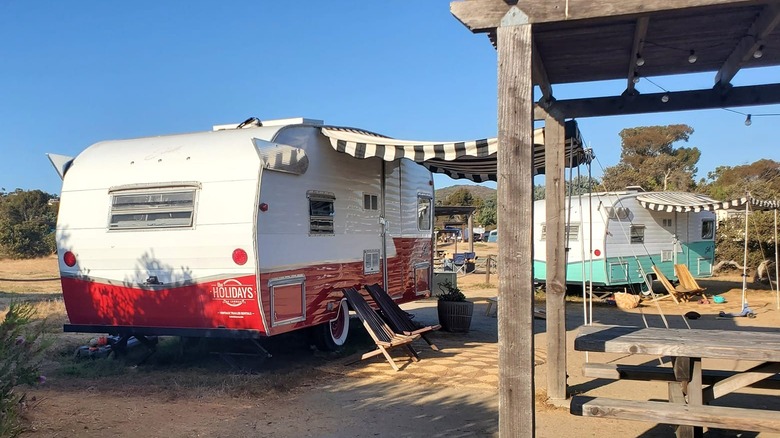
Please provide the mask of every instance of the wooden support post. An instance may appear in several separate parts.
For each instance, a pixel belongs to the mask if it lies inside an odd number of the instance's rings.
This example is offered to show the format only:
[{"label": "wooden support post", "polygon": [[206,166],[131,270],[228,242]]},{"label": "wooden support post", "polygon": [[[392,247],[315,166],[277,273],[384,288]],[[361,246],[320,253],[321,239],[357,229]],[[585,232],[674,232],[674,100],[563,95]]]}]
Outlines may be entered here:
[{"label": "wooden support post", "polygon": [[533,242],[532,238],[533,178],[533,126],[532,49],[533,43],[532,30],[526,15],[515,6],[506,13],[497,31],[498,73],[498,186],[499,256],[498,260],[499,294],[502,308],[498,316],[499,371],[499,437],[533,437],[535,433],[534,401],[533,284],[532,266]]},{"label": "wooden support post", "polygon": [[565,306],[566,277],[565,234],[565,181],[564,177],[565,157],[565,128],[563,119],[549,115],[545,118],[545,141],[546,224],[546,258],[547,262],[546,279],[546,304],[547,316],[546,323],[548,364],[547,375],[547,394],[552,399],[563,400],[567,398],[566,383],[566,329]]}]

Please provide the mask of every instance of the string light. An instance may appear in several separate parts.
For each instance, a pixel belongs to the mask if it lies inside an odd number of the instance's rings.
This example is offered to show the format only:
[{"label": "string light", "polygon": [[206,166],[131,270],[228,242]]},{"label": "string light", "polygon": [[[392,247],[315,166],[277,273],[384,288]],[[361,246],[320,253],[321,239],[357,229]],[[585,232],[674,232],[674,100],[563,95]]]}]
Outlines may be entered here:
[{"label": "string light", "polygon": [[645,78],[646,80],[663,91],[664,91],[664,93],[661,98],[661,102],[666,103],[670,100],[670,98],[669,91],[655,82],[648,78]]},{"label": "string light", "polygon": [[688,61],[691,65],[692,64],[696,62],[698,58],[695,52],[695,50],[690,50],[690,53],[688,57]]},{"label": "string light", "polygon": [[636,72],[632,80],[633,83],[636,84],[640,82],[640,76],[638,72]]},{"label": "string light", "polygon": [[775,117],[780,116],[780,113],[766,113],[756,114],[746,113],[728,108],[720,108],[726,111],[745,116],[744,124],[747,126],[752,126],[752,117]]},{"label": "string light", "polygon": [[762,45],[760,45],[752,55],[754,59],[758,59],[762,57],[763,55],[763,50],[764,46]]},{"label": "string light", "polygon": [[[645,61],[641,54],[637,53],[636,56],[636,63],[635,61],[636,66],[640,67],[644,65],[645,63]],[[754,55],[755,57],[755,52]]]}]

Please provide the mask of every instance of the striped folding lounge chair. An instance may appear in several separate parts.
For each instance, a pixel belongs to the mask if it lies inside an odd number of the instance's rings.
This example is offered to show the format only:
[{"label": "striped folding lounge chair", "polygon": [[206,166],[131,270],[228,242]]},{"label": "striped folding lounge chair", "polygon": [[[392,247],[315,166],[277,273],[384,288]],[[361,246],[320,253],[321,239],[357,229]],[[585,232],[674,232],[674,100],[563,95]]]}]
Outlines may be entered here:
[{"label": "striped folding lounge chair", "polygon": [[435,344],[433,344],[426,334],[432,331],[438,330],[442,327],[439,325],[426,326],[420,327],[416,325],[405,311],[401,309],[398,305],[381,286],[377,284],[366,285],[365,288],[379,308],[386,321],[395,333],[401,334],[409,336],[414,335],[420,335],[425,342],[434,350],[439,350]]},{"label": "striped folding lounge chair", "polygon": [[366,330],[376,344],[377,349],[361,355],[362,360],[382,354],[390,364],[395,371],[399,370],[394,360],[387,351],[393,348],[402,346],[407,349],[411,360],[415,362],[419,360],[417,354],[411,346],[411,342],[418,338],[419,334],[413,335],[403,335],[394,332],[371,307],[365,300],[361,294],[354,288],[345,288],[343,292],[348,302],[363,323]]}]

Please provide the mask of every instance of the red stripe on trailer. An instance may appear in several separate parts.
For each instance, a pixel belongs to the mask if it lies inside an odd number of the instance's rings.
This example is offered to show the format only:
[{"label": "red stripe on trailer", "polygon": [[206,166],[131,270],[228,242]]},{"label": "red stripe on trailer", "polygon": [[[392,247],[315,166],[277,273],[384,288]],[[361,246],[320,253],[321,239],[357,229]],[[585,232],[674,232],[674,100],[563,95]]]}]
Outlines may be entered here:
[{"label": "red stripe on trailer", "polygon": [[71,324],[82,325],[130,326],[177,328],[221,328],[257,330],[264,333],[259,310],[255,276],[251,275],[177,287],[148,289],[108,284],[82,279],[61,277],[63,298]]}]

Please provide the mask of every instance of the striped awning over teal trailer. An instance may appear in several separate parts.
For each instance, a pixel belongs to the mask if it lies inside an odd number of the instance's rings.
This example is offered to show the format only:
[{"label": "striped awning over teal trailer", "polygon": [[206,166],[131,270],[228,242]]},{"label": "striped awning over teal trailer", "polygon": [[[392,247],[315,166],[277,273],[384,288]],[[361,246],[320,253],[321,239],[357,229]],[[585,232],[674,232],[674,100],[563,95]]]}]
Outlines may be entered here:
[{"label": "striped awning over teal trailer", "polygon": [[[379,157],[386,161],[392,161],[402,158],[406,158],[424,165],[432,172],[445,174],[456,179],[469,179],[476,182],[497,181],[497,164],[496,153],[498,149],[497,137],[469,141],[449,142],[415,141],[394,139],[368,131],[344,127],[326,126],[321,129],[323,134],[328,137],[334,149],[357,158]],[[566,166],[573,167],[590,162],[592,154],[589,150],[585,150],[576,121],[566,121]],[[537,174],[543,174],[545,158],[544,151],[544,127],[534,130],[534,167]]]},{"label": "striped awning over teal trailer", "polygon": [[725,210],[733,210],[744,209],[747,203],[752,210],[769,210],[780,209],[780,202],[774,201],[761,200],[748,196],[732,200],[722,201],[718,201],[703,195],[693,193],[681,192],[650,192],[652,193],[642,194],[636,198],[644,208],[655,211],[676,212],[691,212]]}]

